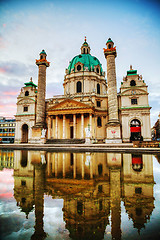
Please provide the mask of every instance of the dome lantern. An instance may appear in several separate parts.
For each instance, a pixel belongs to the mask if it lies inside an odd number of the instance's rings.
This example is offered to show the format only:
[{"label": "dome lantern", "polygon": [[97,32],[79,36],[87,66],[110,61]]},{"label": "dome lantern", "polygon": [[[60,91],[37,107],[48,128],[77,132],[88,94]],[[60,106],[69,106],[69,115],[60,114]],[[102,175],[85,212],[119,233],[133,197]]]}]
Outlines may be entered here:
[{"label": "dome lantern", "polygon": [[86,35],[84,41],[84,42],[81,48],[81,54],[90,54],[90,47],[87,42],[86,39]]}]

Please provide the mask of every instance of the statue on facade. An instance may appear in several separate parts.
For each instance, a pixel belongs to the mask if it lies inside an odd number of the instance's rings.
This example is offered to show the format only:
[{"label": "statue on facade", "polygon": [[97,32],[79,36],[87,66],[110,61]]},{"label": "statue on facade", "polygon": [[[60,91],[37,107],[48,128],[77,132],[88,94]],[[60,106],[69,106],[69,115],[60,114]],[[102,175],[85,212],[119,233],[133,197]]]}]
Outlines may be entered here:
[{"label": "statue on facade", "polygon": [[43,128],[41,132],[41,138],[45,138],[46,133],[46,129]]}]

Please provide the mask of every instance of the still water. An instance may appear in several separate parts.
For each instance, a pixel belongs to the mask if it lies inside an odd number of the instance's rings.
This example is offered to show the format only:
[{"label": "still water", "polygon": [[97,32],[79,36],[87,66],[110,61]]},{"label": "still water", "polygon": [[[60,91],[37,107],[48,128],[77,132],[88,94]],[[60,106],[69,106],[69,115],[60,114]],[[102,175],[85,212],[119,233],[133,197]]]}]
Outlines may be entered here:
[{"label": "still water", "polygon": [[90,152],[80,153],[33,151],[20,151],[0,150],[0,239],[4,240],[17,239],[24,240],[31,239],[42,240],[40,239],[56,240],[67,239],[86,240],[95,239],[99,240],[104,239],[160,239],[160,156],[156,155],[141,154],[101,153],[92,153]]}]

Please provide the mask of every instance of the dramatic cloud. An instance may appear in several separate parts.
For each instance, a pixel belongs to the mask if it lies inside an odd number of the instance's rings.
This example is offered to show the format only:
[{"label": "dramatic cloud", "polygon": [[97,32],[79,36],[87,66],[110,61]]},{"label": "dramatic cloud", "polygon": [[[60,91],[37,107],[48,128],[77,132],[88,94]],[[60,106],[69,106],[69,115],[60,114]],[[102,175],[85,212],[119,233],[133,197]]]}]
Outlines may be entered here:
[{"label": "dramatic cloud", "polygon": [[35,70],[34,65],[28,65],[21,62],[19,62],[15,60],[16,61],[6,61],[4,62],[0,61],[0,73],[10,77],[10,76],[15,77],[15,76],[18,77],[22,77],[26,75],[35,75]]}]

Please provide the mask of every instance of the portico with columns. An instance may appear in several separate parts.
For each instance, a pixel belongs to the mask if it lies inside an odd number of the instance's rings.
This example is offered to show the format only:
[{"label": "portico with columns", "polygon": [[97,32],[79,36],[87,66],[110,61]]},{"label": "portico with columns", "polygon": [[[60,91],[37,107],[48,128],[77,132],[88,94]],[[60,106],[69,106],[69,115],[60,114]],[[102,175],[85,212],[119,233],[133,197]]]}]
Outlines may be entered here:
[{"label": "portico with columns", "polygon": [[[86,137],[85,134],[85,128],[89,128],[90,132],[91,138],[97,138],[98,134],[98,131],[96,131],[97,125],[97,120],[98,112],[96,112],[94,107],[74,100],[68,99],[47,110],[49,111],[47,113],[48,125],[48,134],[47,138],[50,139],[83,139]],[[98,114],[101,116],[101,113]],[[105,127],[105,124],[102,125]]]}]

